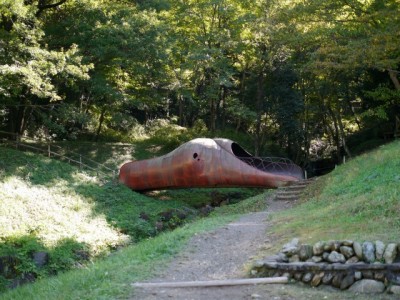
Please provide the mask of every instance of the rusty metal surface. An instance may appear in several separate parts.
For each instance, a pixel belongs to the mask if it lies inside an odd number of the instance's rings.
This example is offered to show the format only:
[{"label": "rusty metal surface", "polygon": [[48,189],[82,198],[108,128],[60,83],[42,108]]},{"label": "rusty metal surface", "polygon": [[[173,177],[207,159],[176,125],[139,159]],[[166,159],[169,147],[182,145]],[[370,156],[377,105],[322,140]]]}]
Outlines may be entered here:
[{"label": "rusty metal surface", "polygon": [[255,187],[274,188],[288,184],[290,182],[302,179],[302,172],[300,168],[295,165],[296,172],[293,172],[293,167],[279,167],[275,171],[271,168],[253,166],[246,161],[251,155],[243,149],[248,155],[244,160],[240,159],[232,150],[232,146],[235,142],[225,139],[213,139],[199,138],[186,143],[166,155],[151,159],[130,162],[123,165],[120,169],[119,179],[122,183],[135,190],[145,190],[175,188],[202,187]]}]

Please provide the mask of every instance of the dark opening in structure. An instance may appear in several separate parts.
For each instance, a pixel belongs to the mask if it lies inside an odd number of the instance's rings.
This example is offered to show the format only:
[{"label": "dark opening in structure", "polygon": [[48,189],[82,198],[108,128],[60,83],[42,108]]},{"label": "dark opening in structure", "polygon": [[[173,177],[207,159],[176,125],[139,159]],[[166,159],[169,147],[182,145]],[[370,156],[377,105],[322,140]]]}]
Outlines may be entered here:
[{"label": "dark opening in structure", "polygon": [[231,145],[233,154],[237,157],[253,157],[252,155],[242,148],[239,144],[235,143],[231,143],[233,144]]},{"label": "dark opening in structure", "polygon": [[193,157],[195,160],[198,156],[198,154],[196,153],[195,154],[194,152]]}]

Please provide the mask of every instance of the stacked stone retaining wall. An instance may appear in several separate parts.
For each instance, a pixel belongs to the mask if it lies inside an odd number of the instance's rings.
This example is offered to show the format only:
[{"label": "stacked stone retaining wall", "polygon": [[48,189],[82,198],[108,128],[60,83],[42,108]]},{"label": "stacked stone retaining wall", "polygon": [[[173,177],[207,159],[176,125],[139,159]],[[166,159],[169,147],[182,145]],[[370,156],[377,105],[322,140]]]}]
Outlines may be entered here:
[{"label": "stacked stone retaining wall", "polygon": [[305,244],[300,244],[298,239],[293,239],[292,241],[284,245],[281,251],[275,255],[270,256],[256,262],[253,266],[251,271],[252,277],[286,276],[294,280],[309,284],[315,287],[322,284],[331,285],[342,290],[349,289],[355,292],[368,293],[377,293],[386,292],[400,295],[400,243],[385,244],[381,241],[359,243],[351,240],[335,241],[320,241],[313,245]]}]

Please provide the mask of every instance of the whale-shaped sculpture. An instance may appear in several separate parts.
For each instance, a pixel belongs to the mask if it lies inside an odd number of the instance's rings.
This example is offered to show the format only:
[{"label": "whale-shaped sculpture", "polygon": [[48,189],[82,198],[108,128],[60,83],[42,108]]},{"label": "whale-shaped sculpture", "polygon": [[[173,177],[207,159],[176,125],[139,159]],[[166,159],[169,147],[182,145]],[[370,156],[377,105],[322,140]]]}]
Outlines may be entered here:
[{"label": "whale-shaped sculpture", "polygon": [[120,168],[119,181],[134,190],[151,190],[175,188],[206,187],[252,187],[275,188],[303,179],[303,172],[301,168],[287,159],[258,158],[253,156],[236,143],[227,139],[221,139],[197,138],[186,143],[169,153],[163,156],[145,160],[134,161],[126,163]]}]

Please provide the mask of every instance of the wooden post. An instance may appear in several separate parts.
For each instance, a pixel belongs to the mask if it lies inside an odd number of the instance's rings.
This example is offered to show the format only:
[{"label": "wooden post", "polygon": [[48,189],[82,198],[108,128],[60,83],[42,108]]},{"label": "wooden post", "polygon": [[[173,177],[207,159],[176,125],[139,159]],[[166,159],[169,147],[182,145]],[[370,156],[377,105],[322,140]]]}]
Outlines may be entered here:
[{"label": "wooden post", "polygon": [[343,164],[347,163],[346,162],[346,156],[343,156]]},{"label": "wooden post", "polygon": [[50,144],[48,144],[48,156],[50,159],[51,155],[51,151]]},{"label": "wooden post", "polygon": [[79,163],[80,165],[80,169],[82,169],[82,155],[80,155]]},{"label": "wooden post", "polygon": [[304,170],[305,179],[309,179],[307,177],[307,170]]},{"label": "wooden post", "polygon": [[239,279],[213,280],[205,281],[197,281],[175,282],[158,282],[148,283],[144,282],[142,283],[138,282],[131,285],[135,287],[160,288],[173,288],[196,287],[204,287],[227,286],[247,285],[264,284],[271,284],[275,283],[279,284],[288,283],[288,277],[271,277],[269,278],[261,278]]},{"label": "wooden post", "polygon": [[395,127],[394,138],[396,139],[400,137],[400,119],[397,115],[396,117],[396,122]]}]

